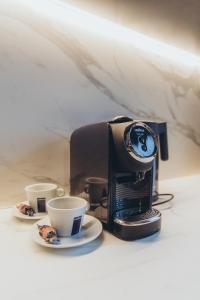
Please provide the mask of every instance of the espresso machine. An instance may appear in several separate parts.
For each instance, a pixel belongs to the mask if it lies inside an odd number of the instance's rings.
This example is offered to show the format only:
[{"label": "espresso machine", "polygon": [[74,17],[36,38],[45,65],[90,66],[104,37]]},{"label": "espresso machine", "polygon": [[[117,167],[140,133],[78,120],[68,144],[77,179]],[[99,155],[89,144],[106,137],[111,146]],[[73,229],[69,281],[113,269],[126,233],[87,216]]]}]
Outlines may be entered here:
[{"label": "espresso machine", "polygon": [[[100,219],[105,228],[121,239],[126,240],[133,240],[150,235],[160,230],[161,226],[161,213],[152,207],[153,193],[156,193],[158,166],[159,138],[159,131],[163,132],[164,125],[155,122],[135,121],[127,117],[117,117],[110,121],[93,124],[82,127],[74,131],[71,136],[70,145],[70,195],[79,196],[84,198],[89,202],[90,206],[89,213]],[[165,156],[163,151],[161,156]]]}]

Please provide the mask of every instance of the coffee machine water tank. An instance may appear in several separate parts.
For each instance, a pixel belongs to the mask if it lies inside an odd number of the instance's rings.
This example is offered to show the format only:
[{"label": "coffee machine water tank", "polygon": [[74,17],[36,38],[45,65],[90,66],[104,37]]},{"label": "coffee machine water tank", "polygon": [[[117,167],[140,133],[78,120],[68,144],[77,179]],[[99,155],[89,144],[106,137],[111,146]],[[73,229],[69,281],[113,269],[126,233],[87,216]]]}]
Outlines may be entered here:
[{"label": "coffee machine water tank", "polygon": [[168,150],[168,142],[167,127],[167,123],[165,122],[151,122],[149,121],[145,123],[156,133],[156,134],[159,147],[156,159],[154,161],[154,170],[153,175],[154,173],[153,186],[153,201],[154,201],[158,200],[159,196],[158,186],[159,178],[159,160],[166,161],[167,161],[169,157]]},{"label": "coffee machine water tank", "polygon": [[150,127],[147,123],[140,121],[134,121],[130,118],[122,117],[111,121],[88,125],[80,128],[74,131],[71,137],[70,146],[70,194],[84,197],[90,204],[90,213],[102,221],[105,228],[118,237],[124,240],[132,240],[150,235],[160,230],[161,224],[161,216],[160,212],[152,207],[152,202],[154,170],[154,162],[158,154],[158,141],[156,133]]}]

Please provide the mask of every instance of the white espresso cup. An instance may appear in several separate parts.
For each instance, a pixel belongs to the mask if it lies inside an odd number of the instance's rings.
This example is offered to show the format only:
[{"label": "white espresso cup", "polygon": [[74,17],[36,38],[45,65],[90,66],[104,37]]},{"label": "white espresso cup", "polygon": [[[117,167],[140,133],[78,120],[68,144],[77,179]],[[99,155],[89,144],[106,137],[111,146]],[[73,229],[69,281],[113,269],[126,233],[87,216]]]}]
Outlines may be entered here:
[{"label": "white espresso cup", "polygon": [[25,190],[29,204],[36,212],[46,212],[46,207],[47,201],[58,196],[61,197],[65,194],[64,189],[60,188],[55,184],[51,183],[40,183],[36,184],[33,184],[25,187]]},{"label": "white espresso cup", "polygon": [[80,231],[85,212],[88,210],[88,202],[82,198],[70,196],[64,196],[66,197],[61,197],[52,199],[47,202],[47,209],[50,221],[51,226],[55,227],[57,231],[58,236],[63,237],[69,237],[79,233]]}]

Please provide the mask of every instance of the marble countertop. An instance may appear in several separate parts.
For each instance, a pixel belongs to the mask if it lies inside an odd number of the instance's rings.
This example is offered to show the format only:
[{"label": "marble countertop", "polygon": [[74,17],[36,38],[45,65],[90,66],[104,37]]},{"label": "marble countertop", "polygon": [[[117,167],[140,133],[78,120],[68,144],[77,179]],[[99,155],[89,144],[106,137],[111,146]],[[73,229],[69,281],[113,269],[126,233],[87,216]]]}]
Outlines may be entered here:
[{"label": "marble countertop", "polygon": [[101,237],[89,244],[79,248],[64,250],[53,250],[41,247],[31,241],[30,234],[31,223],[15,219],[10,208],[0,210],[0,245],[1,299],[30,299],[88,299],[160,299],[200,299],[200,287],[199,283],[200,273],[200,175],[191,177],[184,177],[171,180],[162,181],[160,185],[160,192],[170,192],[175,194],[175,198],[171,204],[166,204],[158,208],[162,211],[162,229],[160,233],[147,238],[132,242],[122,241],[104,231]]}]

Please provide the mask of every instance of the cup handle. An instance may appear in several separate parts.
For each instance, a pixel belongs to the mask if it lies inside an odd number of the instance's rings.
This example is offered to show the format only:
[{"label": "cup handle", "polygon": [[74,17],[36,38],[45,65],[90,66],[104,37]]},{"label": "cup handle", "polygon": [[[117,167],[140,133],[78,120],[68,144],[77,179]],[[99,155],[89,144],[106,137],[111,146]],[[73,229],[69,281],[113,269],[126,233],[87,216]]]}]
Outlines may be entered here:
[{"label": "cup handle", "polygon": [[85,209],[86,212],[88,212],[90,208],[90,203],[88,201]]},{"label": "cup handle", "polygon": [[61,197],[65,195],[65,192],[63,188],[57,188],[56,192],[57,196],[57,197]]},{"label": "cup handle", "polygon": [[88,194],[89,192],[89,185],[87,185],[89,184],[85,185],[84,190],[84,192]]}]

